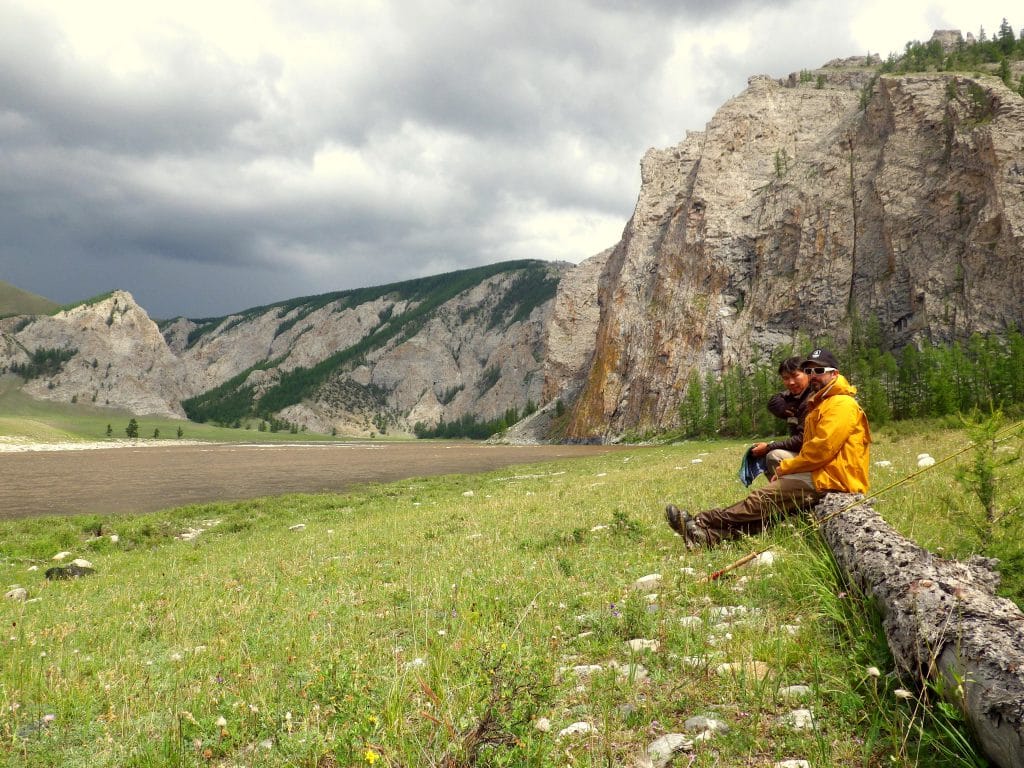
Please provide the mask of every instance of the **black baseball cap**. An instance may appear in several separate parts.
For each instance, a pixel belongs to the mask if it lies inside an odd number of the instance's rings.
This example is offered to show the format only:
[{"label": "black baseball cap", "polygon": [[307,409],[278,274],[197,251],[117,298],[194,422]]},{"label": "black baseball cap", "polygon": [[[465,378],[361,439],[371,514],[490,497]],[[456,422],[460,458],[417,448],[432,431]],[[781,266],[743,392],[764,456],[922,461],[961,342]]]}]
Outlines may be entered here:
[{"label": "black baseball cap", "polygon": [[835,356],[828,350],[820,348],[816,348],[805,357],[801,363],[801,367],[810,365],[817,366],[827,366],[839,370],[839,365]]}]

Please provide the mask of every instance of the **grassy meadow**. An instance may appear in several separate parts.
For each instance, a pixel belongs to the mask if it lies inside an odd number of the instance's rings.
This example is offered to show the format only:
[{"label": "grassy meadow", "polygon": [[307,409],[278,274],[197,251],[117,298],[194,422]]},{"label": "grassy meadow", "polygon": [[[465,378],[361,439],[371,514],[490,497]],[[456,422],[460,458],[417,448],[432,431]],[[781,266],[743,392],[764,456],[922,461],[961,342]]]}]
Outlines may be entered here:
[{"label": "grassy meadow", "polygon": [[[36,400],[21,392],[16,386],[23,382],[19,377],[0,375],[0,437],[34,440],[38,442],[77,442],[127,439],[125,430],[131,418],[135,418],[139,428],[139,438],[153,440],[154,430],[159,430],[159,440],[178,441],[177,431],[180,427],[183,433],[180,439],[210,441],[327,441],[341,438],[318,433],[302,432],[295,434],[285,431],[258,431],[259,419],[252,418],[238,428],[230,428],[159,416],[135,416],[125,411],[82,403],[58,403]],[[109,439],[106,433],[108,424],[113,430]]]},{"label": "grassy meadow", "polygon": [[[694,743],[673,765],[767,765],[804,759],[812,766],[981,765],[946,707],[921,705],[931,694],[896,676],[870,607],[839,584],[821,541],[795,517],[766,536],[690,554],[662,520],[668,500],[694,511],[743,497],[736,476],[742,443],[721,441],[637,447],[592,458],[508,468],[485,474],[414,479],[337,495],[298,495],[180,508],[143,516],[34,519],[0,523],[0,584],[25,587],[28,600],[0,600],[0,765],[19,766],[642,766],[645,748],[664,734],[682,733]],[[987,546],[979,504],[956,480],[952,461],[881,494],[875,507],[897,528],[932,549],[961,557]],[[877,435],[872,457],[874,491],[915,472],[922,451],[940,459],[964,446],[964,431],[906,425]],[[92,562],[96,574],[69,581],[46,581],[43,573],[59,550]],[[772,556],[709,584],[700,577],[767,546]],[[1020,513],[1020,464],[999,485],[1019,495],[999,501]],[[725,728],[707,734],[696,716],[709,717]],[[970,465],[970,452],[954,464]]]}]

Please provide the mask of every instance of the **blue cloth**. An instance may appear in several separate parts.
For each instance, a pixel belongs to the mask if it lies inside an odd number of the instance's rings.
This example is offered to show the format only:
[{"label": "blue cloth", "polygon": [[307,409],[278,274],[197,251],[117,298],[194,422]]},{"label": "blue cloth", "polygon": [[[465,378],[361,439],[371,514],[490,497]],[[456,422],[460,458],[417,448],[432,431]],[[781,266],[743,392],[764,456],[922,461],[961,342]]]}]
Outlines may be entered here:
[{"label": "blue cloth", "polygon": [[756,457],[752,454],[753,446],[751,446],[746,451],[741,461],[738,473],[739,480],[748,488],[758,476],[766,471],[767,468],[765,456]]}]

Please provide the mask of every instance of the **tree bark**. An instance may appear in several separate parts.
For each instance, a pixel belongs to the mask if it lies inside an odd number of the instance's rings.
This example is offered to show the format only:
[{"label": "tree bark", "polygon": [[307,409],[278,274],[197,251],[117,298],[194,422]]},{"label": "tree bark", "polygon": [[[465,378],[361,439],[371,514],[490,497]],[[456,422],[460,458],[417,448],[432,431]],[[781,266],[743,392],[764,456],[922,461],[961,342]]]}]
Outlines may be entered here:
[{"label": "tree bark", "polygon": [[1001,768],[1024,768],[1024,615],[1014,602],[993,594],[1000,578],[994,569],[997,561],[977,556],[966,562],[947,560],[932,554],[894,531],[874,510],[869,501],[853,504],[858,497],[845,494],[828,494],[814,511],[824,538],[849,582],[874,598],[882,614],[887,641],[899,668],[919,681],[941,681],[939,688],[947,700],[959,707],[987,758]]}]

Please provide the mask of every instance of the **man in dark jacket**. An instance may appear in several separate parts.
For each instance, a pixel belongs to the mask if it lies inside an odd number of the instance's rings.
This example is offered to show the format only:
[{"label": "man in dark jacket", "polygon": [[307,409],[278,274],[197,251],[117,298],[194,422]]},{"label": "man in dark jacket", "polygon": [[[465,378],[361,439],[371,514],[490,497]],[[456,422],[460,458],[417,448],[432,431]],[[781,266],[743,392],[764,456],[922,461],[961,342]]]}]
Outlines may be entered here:
[{"label": "man in dark jacket", "polygon": [[807,397],[810,393],[808,386],[808,377],[801,369],[802,357],[793,356],[784,360],[777,369],[787,391],[775,394],[769,399],[767,407],[772,414],[786,422],[789,433],[788,437],[782,440],[754,443],[750,452],[755,457],[765,456],[766,475],[769,480],[775,479],[777,466],[785,459],[792,458],[798,454],[803,441],[804,425]]}]

